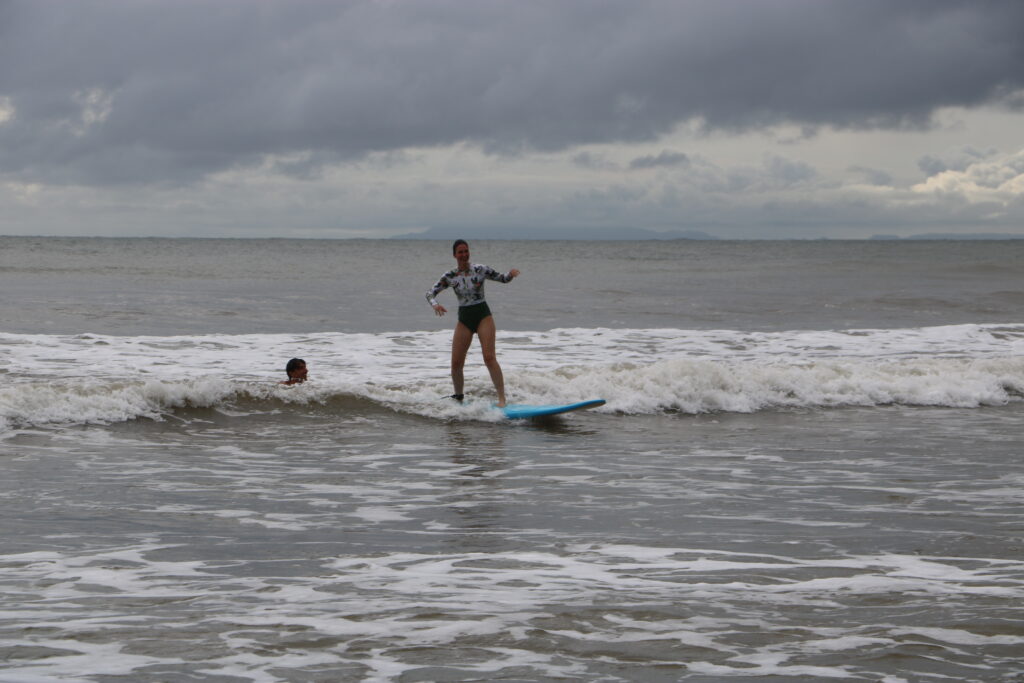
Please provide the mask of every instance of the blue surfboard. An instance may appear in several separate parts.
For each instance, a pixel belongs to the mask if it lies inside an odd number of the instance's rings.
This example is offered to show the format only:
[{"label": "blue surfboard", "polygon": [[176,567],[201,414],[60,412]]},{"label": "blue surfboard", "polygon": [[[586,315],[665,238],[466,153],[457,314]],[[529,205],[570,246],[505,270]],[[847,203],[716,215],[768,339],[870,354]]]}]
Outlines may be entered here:
[{"label": "blue surfboard", "polygon": [[575,403],[559,405],[541,405],[513,404],[507,405],[502,409],[506,417],[510,419],[525,419],[548,416],[600,406],[607,402],[603,399],[594,399]]}]

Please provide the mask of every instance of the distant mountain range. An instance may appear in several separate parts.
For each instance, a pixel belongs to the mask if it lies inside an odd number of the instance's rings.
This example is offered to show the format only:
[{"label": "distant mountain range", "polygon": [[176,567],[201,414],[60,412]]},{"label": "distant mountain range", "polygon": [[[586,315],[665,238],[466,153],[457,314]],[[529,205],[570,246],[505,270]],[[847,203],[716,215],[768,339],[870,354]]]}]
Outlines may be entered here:
[{"label": "distant mountain range", "polygon": [[720,238],[699,231],[673,231],[661,232],[643,229],[615,228],[592,228],[586,229],[556,228],[515,228],[496,230],[479,231],[471,229],[443,228],[431,228],[423,232],[405,234],[396,236],[391,239],[427,239],[450,240],[461,239],[530,240],[619,240],[623,241],[644,240],[716,240]]},{"label": "distant mountain range", "polygon": [[[391,238],[392,239],[453,240],[462,238],[468,240],[597,240],[620,241],[655,240],[720,240],[721,238],[699,231],[684,231],[678,230],[661,232],[652,230],[635,228],[591,228],[587,229],[559,228],[513,228],[493,230],[467,228],[435,227],[422,232],[402,234]],[[1002,233],[922,233],[907,236],[876,234],[867,239],[878,241],[891,240],[896,241],[919,240],[993,240],[1024,239],[1024,234]],[[834,238],[822,237],[817,239],[829,240]]]}]

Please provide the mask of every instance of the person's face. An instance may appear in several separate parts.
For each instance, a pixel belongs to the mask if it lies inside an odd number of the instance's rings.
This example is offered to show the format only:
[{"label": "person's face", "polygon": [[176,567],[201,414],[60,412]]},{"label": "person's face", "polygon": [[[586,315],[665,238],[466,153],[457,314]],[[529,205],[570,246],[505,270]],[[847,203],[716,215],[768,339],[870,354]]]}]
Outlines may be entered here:
[{"label": "person's face", "polygon": [[288,373],[290,380],[305,381],[307,377],[307,369],[305,364],[301,364],[296,368],[292,371]]},{"label": "person's face", "polygon": [[455,250],[454,255],[460,266],[464,266],[469,263],[470,253],[468,245],[464,244],[460,244]]}]

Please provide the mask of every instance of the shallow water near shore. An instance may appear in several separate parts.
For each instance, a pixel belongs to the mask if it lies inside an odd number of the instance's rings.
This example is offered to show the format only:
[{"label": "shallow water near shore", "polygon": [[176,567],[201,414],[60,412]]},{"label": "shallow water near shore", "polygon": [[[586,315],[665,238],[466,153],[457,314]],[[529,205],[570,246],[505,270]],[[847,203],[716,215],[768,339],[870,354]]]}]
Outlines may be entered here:
[{"label": "shallow water near shore", "polygon": [[[280,244],[240,240],[221,275],[262,264],[253,281],[277,283],[264,308],[293,311],[295,329],[209,314],[225,283],[201,272],[182,275],[165,252],[164,271],[128,258],[140,245],[130,240],[84,240],[72,249],[77,270],[58,276],[93,312],[59,311],[54,292],[37,292],[36,305],[52,314],[0,328],[2,454],[0,458],[0,681],[160,681],[767,680],[1004,681],[1024,677],[1020,612],[1024,595],[1024,474],[1019,445],[1024,413],[1024,321],[1013,314],[1008,279],[1022,267],[1012,247],[927,245],[917,259],[875,245],[774,244],[759,261],[745,243],[736,244],[734,288],[708,295],[715,315],[689,307],[686,284],[725,282],[724,272],[703,281],[688,265],[727,262],[728,244],[680,244],[650,291],[627,276],[633,256],[614,245],[587,243],[560,255],[573,300],[517,292],[542,265],[545,243],[480,243],[473,259],[525,271],[521,281],[487,290],[499,321],[499,352],[513,400],[540,403],[606,397],[606,407],[539,421],[506,421],[489,407],[490,385],[477,357],[467,366],[471,407],[444,400],[449,320],[434,320],[421,294],[448,263],[414,243],[324,244],[359,263],[386,252],[423,276],[411,283],[330,275],[342,298],[355,286],[390,303],[412,298],[407,326],[375,325],[365,312],[331,328],[303,311],[307,291],[339,307],[316,266],[304,275],[274,264]],[[820,267],[825,262],[882,261],[872,273],[903,269],[813,316],[811,309],[850,275]],[[74,284],[117,290],[123,272],[103,270],[119,256],[136,269],[138,312],[118,323],[112,307]],[[47,248],[22,237],[6,244],[0,275],[16,290],[37,276],[9,250]],[[930,289],[950,307],[900,303],[909,289],[929,290],[931,263],[945,264],[960,282]],[[769,282],[751,300],[745,288],[780,262],[807,265],[777,290]],[[277,385],[284,359],[305,357],[312,381],[296,388]],[[163,306],[192,310],[172,332]],[[972,309],[957,291],[993,293]],[[188,239],[170,246],[186,254],[206,243]],[[643,326],[643,300],[659,322]]]}]

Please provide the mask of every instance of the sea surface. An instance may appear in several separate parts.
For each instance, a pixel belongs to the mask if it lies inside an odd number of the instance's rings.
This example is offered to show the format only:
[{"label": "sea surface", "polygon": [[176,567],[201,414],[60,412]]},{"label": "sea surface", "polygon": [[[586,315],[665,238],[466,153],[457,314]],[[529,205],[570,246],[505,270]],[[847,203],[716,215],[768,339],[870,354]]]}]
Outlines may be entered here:
[{"label": "sea surface", "polygon": [[[467,361],[467,404],[446,400],[453,315],[435,317],[423,294],[453,262],[449,243],[431,241],[0,238],[0,682],[551,681],[1022,681],[1024,669],[1024,241],[600,242],[473,241],[473,261],[523,272],[515,282],[487,284],[510,401],[552,404],[604,397],[604,407],[540,421],[508,421],[492,407],[493,390],[475,344]],[[291,356],[307,360],[310,382],[290,388],[279,384]]]}]

